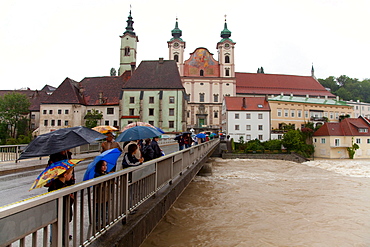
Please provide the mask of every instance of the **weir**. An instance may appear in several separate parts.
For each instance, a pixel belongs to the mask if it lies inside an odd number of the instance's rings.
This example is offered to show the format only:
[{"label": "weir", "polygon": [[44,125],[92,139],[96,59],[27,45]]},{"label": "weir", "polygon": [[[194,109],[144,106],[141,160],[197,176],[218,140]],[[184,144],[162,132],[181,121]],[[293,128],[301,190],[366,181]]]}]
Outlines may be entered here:
[{"label": "weir", "polygon": [[[0,246],[51,246],[63,246],[139,246],[156,225],[201,168],[203,164],[218,146],[219,138],[162,157],[145,163],[141,166],[125,169],[97,178],[93,179],[50,193],[46,193],[36,197],[0,208]],[[70,208],[72,196],[73,197],[72,210]]]}]

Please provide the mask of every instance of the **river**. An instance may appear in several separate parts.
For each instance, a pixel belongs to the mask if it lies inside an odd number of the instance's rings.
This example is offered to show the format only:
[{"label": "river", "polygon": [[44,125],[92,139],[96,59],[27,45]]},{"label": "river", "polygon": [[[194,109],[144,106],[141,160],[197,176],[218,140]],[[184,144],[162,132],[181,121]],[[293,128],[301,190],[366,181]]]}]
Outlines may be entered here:
[{"label": "river", "polygon": [[273,160],[256,160],[248,159],[226,160],[218,158],[212,158],[213,174],[207,177],[198,176],[193,180],[154,230],[140,247],[159,246],[257,246],[308,246],[312,247],[337,246],[370,246],[370,160],[318,160],[306,162],[302,164],[287,161]]}]

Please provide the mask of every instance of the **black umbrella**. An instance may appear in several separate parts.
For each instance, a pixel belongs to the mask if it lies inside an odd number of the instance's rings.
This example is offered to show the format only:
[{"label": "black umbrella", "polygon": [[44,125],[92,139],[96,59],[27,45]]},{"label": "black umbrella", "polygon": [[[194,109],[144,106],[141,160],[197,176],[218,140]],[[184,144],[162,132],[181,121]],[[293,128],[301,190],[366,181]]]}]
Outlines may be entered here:
[{"label": "black umbrella", "polygon": [[82,126],[66,128],[56,130],[45,134],[40,135],[31,142],[29,144],[21,154],[19,159],[25,159],[35,157],[47,156],[56,153],[79,146],[94,142],[95,141],[106,138],[106,136],[96,131]]}]

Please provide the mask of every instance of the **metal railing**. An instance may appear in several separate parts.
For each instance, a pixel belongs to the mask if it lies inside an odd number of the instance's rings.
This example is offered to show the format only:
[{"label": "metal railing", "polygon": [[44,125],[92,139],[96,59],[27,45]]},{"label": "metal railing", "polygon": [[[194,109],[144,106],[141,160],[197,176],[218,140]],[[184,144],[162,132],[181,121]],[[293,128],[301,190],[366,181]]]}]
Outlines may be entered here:
[{"label": "metal railing", "polygon": [[0,162],[5,161],[14,161],[18,159],[20,154],[22,151],[27,145],[28,144],[23,144],[21,145],[4,145],[0,146]]},{"label": "metal railing", "polygon": [[[141,166],[129,168],[83,182],[27,200],[8,205],[0,208],[0,246],[48,246],[51,240],[51,246],[85,246],[89,244],[114,225],[124,219],[136,208],[156,193],[176,179],[180,179],[180,175],[186,170],[192,168],[213,150],[220,140],[216,139],[159,158],[145,163]],[[72,235],[72,241],[68,238]]]}]

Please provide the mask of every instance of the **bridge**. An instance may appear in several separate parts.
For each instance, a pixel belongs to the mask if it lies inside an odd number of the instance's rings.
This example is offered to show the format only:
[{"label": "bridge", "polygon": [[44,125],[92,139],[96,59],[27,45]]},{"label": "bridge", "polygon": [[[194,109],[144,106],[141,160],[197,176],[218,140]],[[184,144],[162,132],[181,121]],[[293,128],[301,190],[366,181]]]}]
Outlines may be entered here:
[{"label": "bridge", "polygon": [[[51,246],[67,246],[139,246],[154,228],[182,192],[202,167],[207,159],[219,146],[219,138],[162,157],[145,163],[141,166],[124,169],[98,178],[93,179],[50,193],[46,193],[31,199],[16,203],[0,208],[0,246]],[[71,203],[71,194],[75,201]],[[70,241],[69,235],[73,236]]]}]

